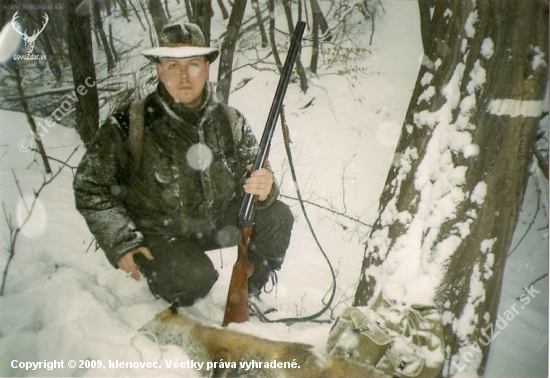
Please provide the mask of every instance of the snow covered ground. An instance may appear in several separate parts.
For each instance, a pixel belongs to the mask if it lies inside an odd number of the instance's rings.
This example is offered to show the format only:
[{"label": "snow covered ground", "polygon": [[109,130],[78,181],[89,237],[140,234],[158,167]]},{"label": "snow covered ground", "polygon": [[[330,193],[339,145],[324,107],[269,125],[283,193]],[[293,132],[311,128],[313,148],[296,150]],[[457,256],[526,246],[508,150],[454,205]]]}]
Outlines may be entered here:
[{"label": "snow covered ground", "polygon": [[[41,192],[30,219],[19,236],[7,277],[5,295],[0,298],[0,376],[200,376],[196,370],[171,368],[153,370],[138,368],[91,368],[66,366],[69,360],[138,362],[142,361],[189,360],[184,351],[174,346],[159,346],[136,331],[168,304],[150,295],[144,280],[135,282],[110,266],[101,251],[94,251],[91,236],[82,218],[75,210],[72,189],[72,171],[84,152],[81,146],[57,178]],[[369,223],[375,219],[378,199],[384,183],[422,57],[416,1],[386,0],[371,47],[366,34],[364,45],[372,51],[357,63],[366,70],[355,79],[335,74],[312,79],[307,94],[303,96],[296,83],[290,86],[285,102],[299,182],[305,198]],[[520,245],[513,250],[507,263],[499,315],[516,304],[524,307],[518,316],[506,325],[493,343],[486,377],[547,377],[548,317],[548,279],[544,278],[532,286],[539,292],[528,304],[518,301],[525,288],[548,271],[548,182],[539,175],[538,184],[531,178],[513,245]],[[284,199],[292,208],[296,218],[292,241],[276,289],[264,297],[265,301],[279,309],[276,317],[312,314],[320,309],[331,284],[330,273],[308,230],[297,203],[291,199]],[[33,152],[21,152],[21,139],[29,137],[27,119],[21,114],[2,110],[0,114],[0,199],[15,225],[23,219],[44,176],[40,157]],[[319,239],[336,269],[338,286],[335,315],[352,301],[362,259],[367,227],[309,205],[308,210]],[[232,93],[229,101],[246,115],[257,134],[261,133],[278,78],[272,74],[244,68],[234,72],[233,84],[252,78],[243,88]],[[209,324],[220,324],[236,249],[232,248],[208,253],[221,275],[210,294],[185,312]],[[291,326],[261,323],[254,317],[249,323],[230,326],[235,329],[272,339],[310,343],[323,351],[330,324],[303,323]],[[75,131],[56,124],[43,138],[48,155],[63,162],[80,143]],[[280,135],[275,137],[270,160],[285,195],[295,197]],[[65,361],[65,369],[28,371],[11,367],[12,361]],[[1,246],[9,247],[9,229],[3,216],[0,220]],[[0,252],[0,269],[6,265],[8,255],[4,248]],[[126,21],[112,25],[125,33]],[[64,165],[51,160],[55,172]]]}]

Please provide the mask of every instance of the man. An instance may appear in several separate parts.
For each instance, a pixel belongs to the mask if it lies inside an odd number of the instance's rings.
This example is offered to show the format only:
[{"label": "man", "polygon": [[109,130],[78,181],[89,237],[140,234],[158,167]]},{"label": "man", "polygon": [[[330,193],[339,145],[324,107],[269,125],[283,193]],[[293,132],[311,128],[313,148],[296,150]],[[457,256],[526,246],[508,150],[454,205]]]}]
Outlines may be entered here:
[{"label": "man", "polygon": [[249,280],[249,293],[256,297],[275,271],[280,269],[290,240],[293,218],[288,206],[277,200],[278,188],[269,169],[259,169],[244,180],[257,151],[257,142],[243,115],[235,109],[216,101],[208,78],[210,65],[218,56],[218,50],[206,46],[202,32],[195,24],[173,24],[165,27],[160,37],[160,46],[142,52],[145,56],[155,63],[159,79],[158,89],[143,101],[138,101],[109,118],[89,147],[78,168],[74,181],[76,205],[112,265],[125,271],[136,280],[144,274],[152,294],[182,306],[189,306],[208,293],[219,276],[205,251],[237,245],[236,217],[244,191],[258,196],[255,226],[249,245],[249,257],[256,270]]}]

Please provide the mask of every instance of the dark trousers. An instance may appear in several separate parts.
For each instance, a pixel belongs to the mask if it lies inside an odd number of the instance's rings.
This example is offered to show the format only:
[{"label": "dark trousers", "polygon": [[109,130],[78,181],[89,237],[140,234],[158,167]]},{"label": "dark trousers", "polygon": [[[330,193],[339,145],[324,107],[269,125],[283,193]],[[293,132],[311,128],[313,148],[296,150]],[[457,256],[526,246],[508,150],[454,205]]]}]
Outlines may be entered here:
[{"label": "dark trousers", "polygon": [[[147,280],[150,290],[155,296],[160,297],[171,303],[177,301],[180,306],[190,306],[198,299],[207,295],[218,278],[218,274],[205,251],[234,246],[238,244],[238,230],[236,226],[238,203],[233,203],[219,220],[217,229],[208,234],[201,234],[188,237],[150,236],[145,235],[144,242],[154,256],[154,260],[149,261],[140,254],[135,256],[136,263]],[[276,200],[270,207],[256,211],[254,229],[249,241],[248,255],[255,271],[249,280],[249,294],[258,295],[273,271],[281,268],[289,242],[294,219],[288,205]]]}]

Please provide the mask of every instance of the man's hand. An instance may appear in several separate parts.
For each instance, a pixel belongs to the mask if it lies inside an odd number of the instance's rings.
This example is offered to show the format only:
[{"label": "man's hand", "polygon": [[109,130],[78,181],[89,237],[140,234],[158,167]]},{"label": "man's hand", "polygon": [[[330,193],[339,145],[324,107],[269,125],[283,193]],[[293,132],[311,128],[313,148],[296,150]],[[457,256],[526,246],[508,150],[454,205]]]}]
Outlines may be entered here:
[{"label": "man's hand", "polygon": [[[262,168],[253,172],[252,172],[251,176],[245,180],[244,187],[245,192],[250,194],[258,195],[259,202],[266,200],[271,190],[273,183],[273,176],[272,172],[265,168]],[[252,168],[252,164],[248,164],[246,168],[249,172]]]},{"label": "man's hand", "polygon": [[118,267],[128,273],[134,280],[139,280],[140,276],[139,271],[139,267],[135,264],[134,259],[134,255],[138,254],[142,254],[144,256],[149,260],[153,260],[154,258],[150,251],[147,247],[139,247],[125,253],[118,261]]}]

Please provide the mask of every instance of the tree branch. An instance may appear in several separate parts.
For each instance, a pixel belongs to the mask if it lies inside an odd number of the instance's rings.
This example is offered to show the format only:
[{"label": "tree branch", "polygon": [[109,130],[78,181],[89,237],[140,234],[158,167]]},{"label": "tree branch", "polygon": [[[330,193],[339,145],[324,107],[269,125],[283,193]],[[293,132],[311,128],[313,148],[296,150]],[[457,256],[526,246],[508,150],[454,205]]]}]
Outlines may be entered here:
[{"label": "tree branch", "polygon": [[[344,213],[313,202],[308,200],[303,200],[304,203],[311,205],[332,213],[343,217],[353,221],[357,223],[368,227],[372,227],[372,225],[366,223],[356,218],[354,218]],[[298,201],[298,198],[290,196],[284,194],[280,194],[281,197],[292,200],[297,201]]]},{"label": "tree branch", "polygon": [[[2,276],[2,282],[0,288],[0,296],[3,296],[9,268],[15,254],[15,248],[18,237],[21,231],[30,219],[35,206],[41,191],[57,177],[61,173],[65,166],[68,166],[67,163],[78,149],[77,146],[71,153],[64,163],[59,167],[58,171],[47,180],[44,180],[39,188],[34,193],[34,199],[29,208],[25,205],[27,212],[26,216],[17,228],[15,227],[12,221],[11,215],[9,215],[5,207],[5,203],[2,202],[3,213],[9,230],[9,244],[7,248],[8,254],[8,258]],[[22,196],[22,191],[18,180],[14,171],[15,182],[19,192]]]}]

